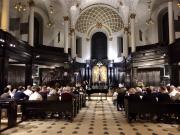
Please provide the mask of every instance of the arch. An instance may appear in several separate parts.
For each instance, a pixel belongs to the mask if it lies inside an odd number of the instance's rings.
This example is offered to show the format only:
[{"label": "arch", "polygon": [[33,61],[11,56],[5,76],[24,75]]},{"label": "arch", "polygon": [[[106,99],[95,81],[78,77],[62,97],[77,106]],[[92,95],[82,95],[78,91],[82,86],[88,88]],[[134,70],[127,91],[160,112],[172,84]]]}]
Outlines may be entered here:
[{"label": "arch", "polygon": [[44,24],[44,25],[48,24],[49,20],[49,18],[47,14],[41,9],[37,7],[34,7],[34,12],[38,14],[42,17]]},{"label": "arch", "polygon": [[169,9],[165,8],[161,10],[158,15],[158,34],[159,42],[163,44],[168,44],[169,42],[169,32],[168,25],[169,27],[168,18],[168,10]]},{"label": "arch", "polygon": [[115,9],[108,5],[100,4],[96,4],[88,7],[82,11],[79,17],[75,23],[76,23],[76,30],[81,33],[88,33],[88,30],[92,30],[91,29],[96,27],[93,27],[97,24],[103,24],[101,25],[103,26],[98,29],[105,28],[107,32],[110,28],[111,30],[109,31],[114,32],[118,32],[123,28],[124,24],[122,19],[118,12]]},{"label": "arch", "polygon": [[102,24],[101,28],[97,28],[97,24],[95,24],[91,26],[87,31],[86,35],[87,37],[86,38],[87,40],[91,39],[94,34],[98,32],[102,32],[102,33],[106,34],[107,37],[110,41],[112,38],[112,31],[107,25],[103,24]]},{"label": "arch", "polygon": [[160,18],[158,18],[161,11],[168,8],[168,6],[166,2],[162,4],[157,7],[158,6],[154,6],[152,10],[153,11],[152,14],[152,19],[154,19],[155,23],[153,24],[156,24],[152,26],[152,34],[153,32],[152,37],[154,41],[154,43],[160,42],[158,35],[158,19]]},{"label": "arch", "polygon": [[40,15],[36,12],[35,11],[34,18],[34,44],[35,46],[41,44],[43,44],[43,18],[40,16],[42,15]]},{"label": "arch", "polygon": [[95,32],[97,33],[93,34],[91,41],[91,58],[94,59],[102,60],[103,59],[107,59],[107,36],[102,32]]}]

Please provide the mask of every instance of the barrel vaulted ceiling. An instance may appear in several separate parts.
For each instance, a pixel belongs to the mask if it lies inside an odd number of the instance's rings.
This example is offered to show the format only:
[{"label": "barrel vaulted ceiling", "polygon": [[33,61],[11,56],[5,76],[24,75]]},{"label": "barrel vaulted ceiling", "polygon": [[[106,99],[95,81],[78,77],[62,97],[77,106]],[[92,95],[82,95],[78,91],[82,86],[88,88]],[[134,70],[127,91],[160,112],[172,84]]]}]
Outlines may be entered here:
[{"label": "barrel vaulted ceiling", "polygon": [[118,14],[117,12],[116,12],[112,9],[108,7],[104,6],[94,6],[96,7],[89,8],[83,12],[82,13],[78,19],[76,25],[77,32],[78,31],[82,33],[86,33],[91,26],[96,25],[97,25],[98,28],[98,25],[105,25],[109,27],[112,31],[112,32],[116,32],[120,31],[123,27],[123,23],[122,19]]}]

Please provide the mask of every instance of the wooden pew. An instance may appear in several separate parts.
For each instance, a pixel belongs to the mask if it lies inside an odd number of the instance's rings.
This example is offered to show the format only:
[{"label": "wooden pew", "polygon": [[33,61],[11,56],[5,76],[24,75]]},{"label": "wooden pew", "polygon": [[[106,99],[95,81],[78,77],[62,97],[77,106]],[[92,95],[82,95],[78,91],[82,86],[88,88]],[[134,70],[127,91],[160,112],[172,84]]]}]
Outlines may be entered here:
[{"label": "wooden pew", "polygon": [[22,120],[25,120],[29,118],[30,113],[44,113],[48,112],[53,113],[59,112],[57,113],[68,113],[70,115],[70,119],[72,122],[74,117],[75,111],[74,102],[76,101],[25,101],[21,103],[22,107]]},{"label": "wooden pew", "polygon": [[131,114],[155,114],[159,115],[166,114],[171,114],[180,115],[180,102],[175,102],[173,101],[160,103],[158,102],[152,103],[148,102],[136,101],[138,102],[132,101],[134,102],[129,101],[128,98],[123,99],[125,100],[125,110],[126,116],[129,122],[131,121]]},{"label": "wooden pew", "polygon": [[0,109],[1,107],[0,111],[1,109],[0,115],[2,111],[2,109],[6,109],[7,111],[7,117],[8,119],[7,128],[10,128],[16,126],[17,122],[17,105],[15,101],[13,100],[0,100]]}]

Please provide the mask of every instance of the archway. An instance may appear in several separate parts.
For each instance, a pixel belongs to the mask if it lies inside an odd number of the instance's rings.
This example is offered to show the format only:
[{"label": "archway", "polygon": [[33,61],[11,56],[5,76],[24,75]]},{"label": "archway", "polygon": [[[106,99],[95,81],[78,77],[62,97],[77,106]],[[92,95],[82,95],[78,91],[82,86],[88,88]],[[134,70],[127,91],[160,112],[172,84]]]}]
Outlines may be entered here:
[{"label": "archway", "polygon": [[96,32],[92,37],[91,42],[91,59],[96,59],[98,60],[107,59],[107,37],[104,33],[100,32]]},{"label": "archway", "polygon": [[169,31],[168,27],[169,29],[168,16],[168,11],[166,7],[165,9],[160,12],[158,16],[158,30],[159,42],[165,45],[167,45],[169,42]]},{"label": "archway", "polygon": [[35,13],[34,22],[34,45],[36,46],[40,44],[43,44],[43,20],[41,16],[37,13]]}]

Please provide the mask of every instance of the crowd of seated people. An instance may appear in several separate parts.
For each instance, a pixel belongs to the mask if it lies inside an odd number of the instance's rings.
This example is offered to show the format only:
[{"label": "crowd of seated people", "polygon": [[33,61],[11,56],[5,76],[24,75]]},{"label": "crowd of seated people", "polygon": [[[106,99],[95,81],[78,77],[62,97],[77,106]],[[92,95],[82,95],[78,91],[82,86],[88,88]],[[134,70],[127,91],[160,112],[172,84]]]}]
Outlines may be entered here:
[{"label": "crowd of seated people", "polygon": [[[12,99],[18,101],[55,101],[73,101],[79,94],[83,94],[85,93],[83,87],[79,86],[75,87],[70,87],[69,85],[62,87],[55,87],[39,86],[32,86],[28,85],[26,89],[22,86],[20,86],[16,89],[12,89],[12,87],[13,86],[9,85],[5,87],[2,94],[0,96],[0,100],[7,100]],[[57,112],[59,117],[63,118],[62,117],[62,114],[60,114]],[[44,116],[42,117],[46,116],[46,113],[44,113],[40,115]],[[54,113],[53,114],[52,112],[51,117],[54,117]],[[69,115],[64,116],[67,118],[68,116]]]},{"label": "crowd of seated people", "polygon": [[[131,88],[127,90],[126,88],[116,88],[118,89],[114,92],[113,99],[114,103],[116,103],[117,109],[119,111],[124,110],[124,98],[128,98],[130,102],[131,101],[139,102],[137,101],[143,102],[147,102],[152,103],[152,104],[157,102],[160,103],[165,103],[171,101],[173,101],[180,102],[180,87],[171,86],[167,86],[155,87],[149,86],[151,87],[147,87],[139,88],[141,87]],[[136,119],[136,114],[132,114],[132,118],[135,119]],[[158,116],[157,120],[159,120],[161,118]]]},{"label": "crowd of seated people", "polygon": [[24,100],[38,100],[40,101],[49,100],[53,101],[51,100],[72,100],[73,97],[75,97],[75,95],[82,94],[84,93],[84,89],[81,87],[71,87],[68,85],[64,87],[58,87],[54,88],[45,86],[32,86],[28,85],[26,89],[24,88],[26,87],[20,86],[16,89],[12,89],[11,85],[8,85],[8,86],[4,88],[3,92],[0,96],[0,99],[6,100],[7,99]]}]

